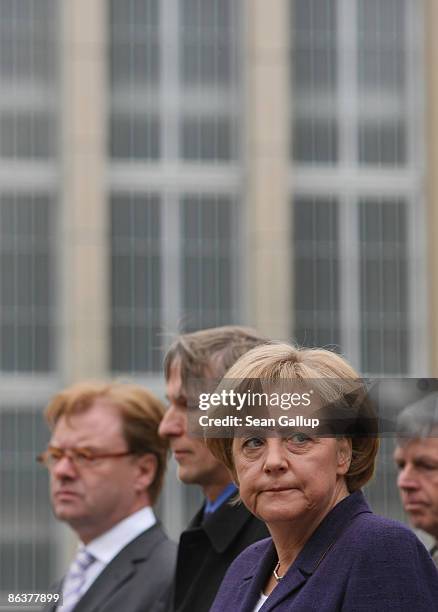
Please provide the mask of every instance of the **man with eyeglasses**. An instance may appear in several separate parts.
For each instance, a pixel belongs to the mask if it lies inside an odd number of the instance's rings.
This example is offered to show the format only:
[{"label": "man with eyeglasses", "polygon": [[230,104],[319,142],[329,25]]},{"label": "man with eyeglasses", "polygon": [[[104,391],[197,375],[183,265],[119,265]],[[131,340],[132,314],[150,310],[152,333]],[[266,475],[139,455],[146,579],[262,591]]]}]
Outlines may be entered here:
[{"label": "man with eyeglasses", "polygon": [[168,446],[157,434],[164,411],[161,402],[145,389],[138,386],[118,383],[79,383],[57,394],[46,408],[46,418],[52,433],[48,448],[37,459],[49,468],[51,500],[55,516],[69,525],[80,539],[77,553],[58,590],[62,595],[62,604],[46,607],[46,611],[71,612],[116,612],[138,612],[162,610],[166,604],[174,569],[176,549],[157,522],[152,508],[161,490],[166,466]]}]

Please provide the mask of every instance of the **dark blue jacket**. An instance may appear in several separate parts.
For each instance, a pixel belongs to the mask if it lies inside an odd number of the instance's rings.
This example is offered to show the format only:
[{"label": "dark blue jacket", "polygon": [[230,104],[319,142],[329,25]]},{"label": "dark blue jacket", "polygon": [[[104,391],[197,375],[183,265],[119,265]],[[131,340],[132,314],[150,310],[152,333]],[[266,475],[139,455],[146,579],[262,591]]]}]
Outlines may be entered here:
[{"label": "dark blue jacket", "polygon": [[[261,612],[273,611],[278,612],[438,612],[438,572],[427,550],[414,534],[402,524],[373,514],[359,490],[340,502],[324,519],[308,541],[292,565],[261,608]],[[252,612],[255,605],[277,561],[275,549],[269,537],[249,547],[230,565],[210,612]]]}]

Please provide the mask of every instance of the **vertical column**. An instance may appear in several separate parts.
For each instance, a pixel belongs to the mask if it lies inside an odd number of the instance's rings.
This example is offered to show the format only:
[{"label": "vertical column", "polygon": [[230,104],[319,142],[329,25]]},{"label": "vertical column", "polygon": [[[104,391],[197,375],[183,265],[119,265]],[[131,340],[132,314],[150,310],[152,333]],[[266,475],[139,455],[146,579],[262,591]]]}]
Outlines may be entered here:
[{"label": "vertical column", "polygon": [[427,147],[426,154],[427,164],[426,195],[427,201],[426,210],[427,220],[428,262],[429,310],[430,316],[429,324],[430,350],[430,374],[438,377],[438,325],[437,321],[438,303],[438,246],[436,238],[438,227],[438,174],[435,169],[438,162],[438,74],[437,70],[438,60],[438,40],[435,25],[438,21],[438,3],[434,0],[426,0],[425,15],[425,39],[426,43],[425,64],[426,92],[426,129]]},{"label": "vertical column", "polygon": [[243,64],[247,68],[246,85],[246,147],[246,218],[248,258],[247,262],[248,294],[248,318],[259,330],[272,337],[285,339],[290,335],[292,273],[290,244],[291,238],[290,198],[288,189],[290,116],[289,97],[289,0],[277,0],[273,3],[262,0],[249,0],[246,4],[246,20],[247,25],[246,54]]},{"label": "vertical column", "polygon": [[61,207],[61,241],[62,263],[60,267],[62,294],[61,346],[60,351],[63,376],[66,381],[102,376],[107,369],[109,292],[108,283],[108,225],[104,175],[105,165],[106,90],[106,31],[107,27],[106,0],[67,0],[61,4],[63,13],[63,56],[61,66],[63,89],[62,118],[62,182],[60,188]]}]

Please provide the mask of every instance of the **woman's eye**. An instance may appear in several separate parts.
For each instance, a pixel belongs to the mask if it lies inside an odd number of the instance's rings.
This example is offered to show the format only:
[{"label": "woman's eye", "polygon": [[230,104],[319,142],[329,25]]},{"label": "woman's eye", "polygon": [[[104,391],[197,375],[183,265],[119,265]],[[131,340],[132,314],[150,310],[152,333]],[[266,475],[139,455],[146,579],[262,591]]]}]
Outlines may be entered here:
[{"label": "woman's eye", "polygon": [[262,446],[264,441],[260,438],[254,437],[253,438],[249,438],[244,441],[243,443],[243,447],[247,449],[253,449],[258,448]]},{"label": "woman's eye", "polygon": [[305,434],[301,432],[298,432],[289,437],[288,440],[294,444],[303,444],[311,440],[311,438]]}]

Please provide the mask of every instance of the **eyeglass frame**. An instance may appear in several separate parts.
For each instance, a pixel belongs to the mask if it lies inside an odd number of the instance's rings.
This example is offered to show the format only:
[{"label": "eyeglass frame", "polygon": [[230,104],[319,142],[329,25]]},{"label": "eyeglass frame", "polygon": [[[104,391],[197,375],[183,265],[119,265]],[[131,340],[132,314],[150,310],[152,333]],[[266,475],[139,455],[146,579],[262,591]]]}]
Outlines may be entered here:
[{"label": "eyeglass frame", "polygon": [[[60,460],[66,457],[71,461],[76,468],[89,467],[93,466],[93,462],[96,460],[110,458],[117,458],[137,454],[132,451],[124,451],[116,453],[96,453],[85,447],[78,447],[69,449],[65,449],[49,445],[45,451],[36,456],[36,461],[49,469],[53,468]],[[55,459],[55,457],[49,453],[54,450],[59,453],[59,457]],[[78,451],[82,451],[84,453],[82,457],[77,456]],[[88,453],[89,457],[86,457],[86,453]],[[50,463],[50,458],[53,461]],[[86,463],[81,463],[82,460]]]}]

